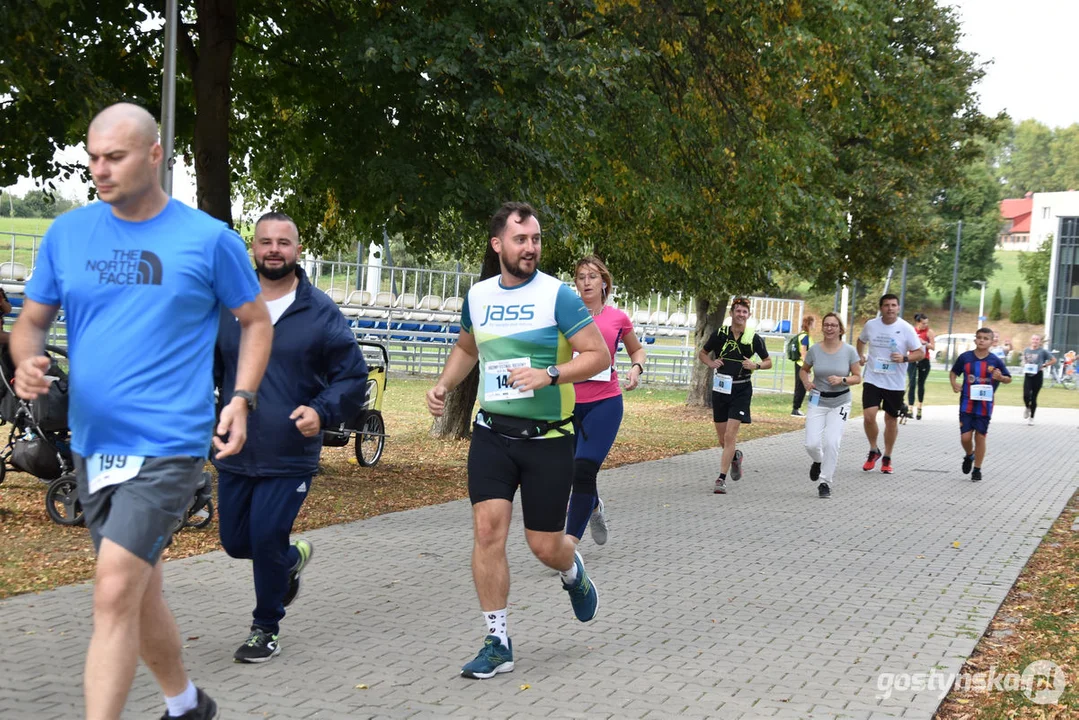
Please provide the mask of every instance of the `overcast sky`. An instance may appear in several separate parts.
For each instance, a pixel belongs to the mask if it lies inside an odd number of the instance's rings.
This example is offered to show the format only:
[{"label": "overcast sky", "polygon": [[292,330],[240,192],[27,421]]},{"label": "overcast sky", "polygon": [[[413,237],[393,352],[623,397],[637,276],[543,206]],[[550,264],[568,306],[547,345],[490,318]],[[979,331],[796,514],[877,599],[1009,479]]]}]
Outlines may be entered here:
[{"label": "overcast sky", "polygon": [[[1005,109],[1015,121],[1032,118],[1052,127],[1064,127],[1079,122],[1079,94],[1073,90],[1076,61],[1069,55],[1079,28],[1079,0],[941,0],[957,9],[964,32],[962,47],[989,62],[984,79],[977,88],[982,112],[991,115]],[[174,196],[192,206],[195,202],[195,191],[192,173],[177,162],[174,183]],[[86,185],[70,181],[60,185],[62,195],[86,200]],[[20,195],[37,186],[33,180],[23,179],[14,188],[14,193]],[[72,148],[65,152],[68,158],[85,161],[85,150]]]}]

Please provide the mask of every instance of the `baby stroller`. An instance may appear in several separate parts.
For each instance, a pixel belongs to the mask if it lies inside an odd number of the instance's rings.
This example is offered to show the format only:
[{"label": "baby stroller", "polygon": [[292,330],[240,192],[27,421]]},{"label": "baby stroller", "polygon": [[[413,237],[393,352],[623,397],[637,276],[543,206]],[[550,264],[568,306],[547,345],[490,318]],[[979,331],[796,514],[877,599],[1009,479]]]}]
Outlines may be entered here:
[{"label": "baby stroller", "polygon": [[[47,483],[45,502],[47,514],[57,524],[70,526],[83,524],[84,516],[79,498],[70,445],[70,432],[67,426],[68,412],[68,392],[67,353],[64,348],[48,345],[45,353],[52,361],[46,376],[52,379],[48,393],[32,401],[21,400],[14,391],[14,365],[6,346],[0,348],[0,422],[11,426],[6,446],[0,452],[0,483],[9,469],[25,472]],[[203,473],[202,482],[190,505],[182,527],[206,527],[212,518],[212,482],[208,473]]]}]

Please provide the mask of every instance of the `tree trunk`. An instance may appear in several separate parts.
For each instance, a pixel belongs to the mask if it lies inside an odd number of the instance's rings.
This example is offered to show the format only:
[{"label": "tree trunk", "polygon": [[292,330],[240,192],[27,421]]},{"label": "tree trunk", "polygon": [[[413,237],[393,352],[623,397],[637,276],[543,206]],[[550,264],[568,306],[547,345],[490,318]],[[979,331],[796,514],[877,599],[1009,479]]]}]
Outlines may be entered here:
[{"label": "tree trunk", "polygon": [[[472,412],[476,400],[479,383],[478,366],[473,368],[465,380],[447,395],[445,408],[441,418],[435,418],[429,434],[434,437],[466,438],[471,436]],[[492,277],[500,273],[499,256],[491,249],[489,241],[479,277],[483,280]]]},{"label": "tree trunk", "polygon": [[[719,328],[723,320],[724,306],[712,303],[706,299],[698,297],[696,301],[697,322],[694,335],[694,348],[699,351],[713,332]],[[686,401],[686,406],[712,407],[712,381],[713,371],[693,357],[690,378],[690,383]]]},{"label": "tree trunk", "polygon": [[200,209],[232,226],[229,141],[229,131],[231,115],[231,65],[237,37],[237,17],[235,0],[197,0],[197,7],[198,57],[192,68],[194,84],[196,113],[193,138],[197,204]]}]

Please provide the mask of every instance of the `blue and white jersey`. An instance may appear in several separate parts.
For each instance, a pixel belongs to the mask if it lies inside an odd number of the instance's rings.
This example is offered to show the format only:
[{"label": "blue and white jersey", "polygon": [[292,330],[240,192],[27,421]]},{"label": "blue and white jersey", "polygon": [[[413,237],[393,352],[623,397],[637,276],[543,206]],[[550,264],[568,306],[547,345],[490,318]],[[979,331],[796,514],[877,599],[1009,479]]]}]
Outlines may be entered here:
[{"label": "blue and white jersey", "polygon": [[469,290],[461,317],[461,328],[474,334],[479,351],[480,383],[479,398],[481,408],[489,412],[537,420],[556,421],[571,417],[575,404],[575,393],[573,384],[554,385],[523,393],[508,387],[507,377],[511,369],[520,366],[542,368],[567,362],[572,358],[572,350],[567,339],[594,321],[588,310],[574,291],[556,278],[538,271],[527,282],[510,288],[504,287],[497,276],[478,283]]},{"label": "blue and white jersey", "polygon": [[111,206],[100,201],[57,217],[44,237],[25,295],[40,304],[64,307],[70,363],[70,397],[69,418],[73,450],[86,457],[95,453],[142,456],[207,455],[214,421],[212,368],[220,305],[233,309],[256,299],[260,290],[242,239],[224,223],[172,199],[159,215],[143,222],[129,222],[114,216]]}]

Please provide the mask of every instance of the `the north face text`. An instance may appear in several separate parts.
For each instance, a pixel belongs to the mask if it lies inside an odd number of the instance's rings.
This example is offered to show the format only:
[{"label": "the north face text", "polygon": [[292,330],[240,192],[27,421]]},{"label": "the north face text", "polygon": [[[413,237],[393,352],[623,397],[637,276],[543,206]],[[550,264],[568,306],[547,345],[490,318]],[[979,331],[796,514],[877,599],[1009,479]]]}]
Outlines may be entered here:
[{"label": "the north face text", "polygon": [[162,281],[162,265],[157,255],[149,251],[131,250],[112,250],[112,259],[88,260],[86,270],[98,273],[98,283],[110,285],[160,285]]}]

